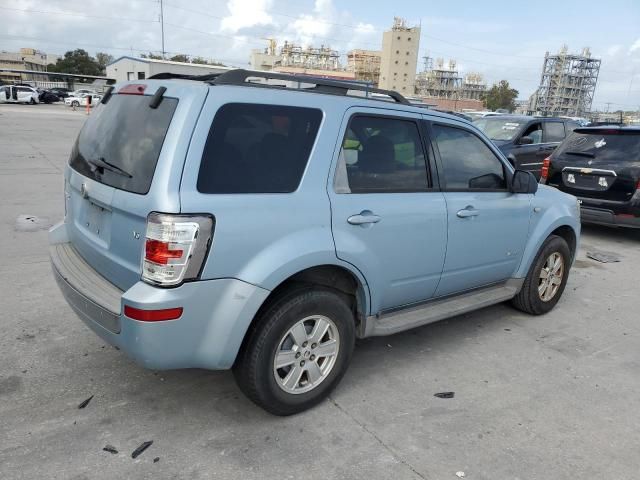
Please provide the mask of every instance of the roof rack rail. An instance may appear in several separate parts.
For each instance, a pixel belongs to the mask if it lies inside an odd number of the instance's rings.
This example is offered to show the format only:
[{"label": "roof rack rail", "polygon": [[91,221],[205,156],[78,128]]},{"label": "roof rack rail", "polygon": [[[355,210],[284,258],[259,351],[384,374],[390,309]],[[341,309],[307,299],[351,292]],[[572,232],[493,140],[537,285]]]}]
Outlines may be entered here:
[{"label": "roof rack rail", "polygon": [[[297,82],[299,90],[307,92],[347,96],[349,91],[357,90],[365,92],[365,97],[369,99],[387,101],[380,98],[372,97],[371,94],[375,94],[387,96],[395,102],[410,106],[410,102],[398,92],[370,87],[369,85],[346,81],[336,80],[331,80],[310,76],[306,76],[260,71],[253,71],[242,69],[235,69],[221,74],[217,74],[215,78],[207,79],[200,77],[200,80],[207,81],[214,85],[237,85],[268,88],[282,88],[282,86],[251,82],[247,82],[247,79],[254,78],[261,78]],[[301,88],[300,84],[315,84],[315,87],[305,88]]]},{"label": "roof rack rail", "polygon": [[219,73],[215,73],[202,75],[192,75],[182,74],[167,72],[161,72],[148,77],[148,79],[158,79],[162,80],[167,79],[183,79],[201,81],[210,81],[223,74]]}]

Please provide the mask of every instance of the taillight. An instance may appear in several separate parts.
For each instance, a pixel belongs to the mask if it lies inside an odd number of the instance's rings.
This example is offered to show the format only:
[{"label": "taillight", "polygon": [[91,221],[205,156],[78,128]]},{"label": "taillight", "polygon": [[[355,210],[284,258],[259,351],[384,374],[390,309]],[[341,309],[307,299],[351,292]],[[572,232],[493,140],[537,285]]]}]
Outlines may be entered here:
[{"label": "taillight", "polygon": [[119,94],[138,95],[143,95],[148,85],[142,84],[127,84],[121,88],[118,92]]},{"label": "taillight", "polygon": [[152,212],[147,219],[147,223],[142,264],[142,280],[155,285],[164,286],[175,286],[185,281],[197,279],[203,266],[210,245],[213,232],[213,217],[204,215],[175,215]]},{"label": "taillight", "polygon": [[541,174],[540,183],[545,183],[548,178],[549,170],[550,167],[551,157],[546,157],[543,162],[543,165],[541,170]]}]

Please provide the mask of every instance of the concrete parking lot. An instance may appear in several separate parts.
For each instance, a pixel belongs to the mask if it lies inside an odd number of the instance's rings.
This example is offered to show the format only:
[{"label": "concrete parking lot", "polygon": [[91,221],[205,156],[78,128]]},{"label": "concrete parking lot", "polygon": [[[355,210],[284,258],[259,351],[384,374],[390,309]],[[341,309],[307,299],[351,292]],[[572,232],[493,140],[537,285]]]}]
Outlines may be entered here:
[{"label": "concrete parking lot", "polygon": [[[313,478],[332,479],[447,479],[462,471],[468,479],[634,479],[640,470],[638,419],[640,415],[640,336],[638,274],[640,262],[640,232],[591,227],[584,229],[581,249],[562,300],[549,315],[532,318],[503,304],[391,337],[368,339],[358,344],[351,367],[331,398],[309,412],[286,418],[271,417],[244,398],[235,385],[231,373],[194,370],[162,372],[144,370],[98,339],[75,317],[57,289],[48,262],[46,228],[63,217],[62,172],[74,139],[87,115],[58,105],[0,105],[0,294],[3,316],[0,343],[0,479],[222,478],[227,479]],[[619,255],[619,263],[598,263],[584,254],[595,249]],[[154,444],[134,461],[130,453],[143,442],[152,440]],[[435,392],[455,391],[453,399],[436,398]],[[101,450],[109,443],[120,452],[115,455]],[[93,400],[82,410],[77,406],[91,395]]]}]

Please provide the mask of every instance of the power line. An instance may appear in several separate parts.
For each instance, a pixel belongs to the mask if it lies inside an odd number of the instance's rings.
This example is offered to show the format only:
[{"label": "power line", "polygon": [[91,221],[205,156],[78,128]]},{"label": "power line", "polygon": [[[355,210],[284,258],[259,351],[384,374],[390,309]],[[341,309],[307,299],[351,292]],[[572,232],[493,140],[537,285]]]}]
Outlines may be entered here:
[{"label": "power line", "polygon": [[158,23],[158,20],[147,20],[130,18],[122,17],[115,17],[101,16],[81,14],[73,12],[55,11],[49,11],[26,9],[20,9],[0,6],[0,9],[26,13],[31,13],[53,15],[61,15],[72,16],[82,18],[89,18],[113,20],[122,21],[130,21],[144,23]]}]

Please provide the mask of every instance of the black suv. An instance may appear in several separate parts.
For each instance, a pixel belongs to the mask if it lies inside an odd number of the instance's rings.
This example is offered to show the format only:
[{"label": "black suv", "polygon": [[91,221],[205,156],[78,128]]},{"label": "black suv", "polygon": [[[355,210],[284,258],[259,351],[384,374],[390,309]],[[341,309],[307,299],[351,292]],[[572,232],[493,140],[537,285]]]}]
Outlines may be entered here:
[{"label": "black suv", "polygon": [[555,149],[574,129],[579,127],[578,122],[568,119],[510,115],[501,115],[480,118],[474,121],[474,125],[484,132],[505,155],[516,169],[530,171],[539,179],[544,159],[552,153]]},{"label": "black suv", "polygon": [[640,127],[607,126],[580,128],[576,129],[549,158],[545,160],[540,181],[577,197],[581,203],[582,222],[640,228]]}]

